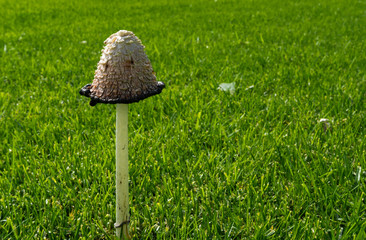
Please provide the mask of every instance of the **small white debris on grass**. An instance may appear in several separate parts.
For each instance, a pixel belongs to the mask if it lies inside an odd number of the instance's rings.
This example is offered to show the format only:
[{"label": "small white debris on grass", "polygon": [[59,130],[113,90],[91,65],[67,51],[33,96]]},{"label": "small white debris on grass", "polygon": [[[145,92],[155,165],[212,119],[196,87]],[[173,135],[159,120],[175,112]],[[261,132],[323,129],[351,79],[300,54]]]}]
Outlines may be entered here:
[{"label": "small white debris on grass", "polygon": [[361,166],[357,166],[357,170],[356,177],[357,182],[360,182],[362,170]]},{"label": "small white debris on grass", "polygon": [[320,122],[328,122],[329,120],[325,118],[323,118],[318,121]]},{"label": "small white debris on grass", "polygon": [[84,41],[79,42],[82,44],[86,44],[88,42],[84,40]]},{"label": "small white debris on grass", "polygon": [[235,92],[235,82],[230,82],[232,83],[221,83],[218,88],[218,90],[224,91],[226,92],[230,92],[230,94],[234,94]]},{"label": "small white debris on grass", "polygon": [[250,85],[252,86],[249,86],[245,89],[246,91],[254,88],[254,85]]},{"label": "small white debris on grass", "polygon": [[318,121],[323,124],[324,133],[325,132],[328,130],[331,130],[331,128],[330,124],[329,119],[323,118]]}]

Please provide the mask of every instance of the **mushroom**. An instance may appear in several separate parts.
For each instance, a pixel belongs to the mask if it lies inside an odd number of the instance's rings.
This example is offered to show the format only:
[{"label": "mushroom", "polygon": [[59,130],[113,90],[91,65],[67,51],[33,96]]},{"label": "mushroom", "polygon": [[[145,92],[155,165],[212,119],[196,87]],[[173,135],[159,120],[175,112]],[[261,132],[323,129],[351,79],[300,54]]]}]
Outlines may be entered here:
[{"label": "mushroom", "polygon": [[165,86],[163,82],[158,82],[154,73],[150,62],[144,51],[144,47],[141,42],[131,31],[121,30],[108,37],[104,42],[105,44],[92,84],[87,84],[80,90],[80,94],[90,98],[90,105],[94,106],[98,103],[102,103],[117,104],[116,111],[116,223],[115,225],[117,237],[122,238],[122,236],[130,239],[128,232],[129,214],[128,187],[128,105],[126,104],[137,102],[146,98],[160,93]]},{"label": "mushroom", "polygon": [[131,31],[121,30],[112,35],[104,41],[106,45],[102,51],[102,55],[95,72],[93,83],[85,85],[80,91],[80,94],[91,98],[90,105],[94,106],[98,103],[124,103],[126,104],[140,101],[146,98],[160,93],[165,86],[164,83],[156,81],[156,77],[153,70],[150,62],[144,51],[144,47],[141,42]]}]

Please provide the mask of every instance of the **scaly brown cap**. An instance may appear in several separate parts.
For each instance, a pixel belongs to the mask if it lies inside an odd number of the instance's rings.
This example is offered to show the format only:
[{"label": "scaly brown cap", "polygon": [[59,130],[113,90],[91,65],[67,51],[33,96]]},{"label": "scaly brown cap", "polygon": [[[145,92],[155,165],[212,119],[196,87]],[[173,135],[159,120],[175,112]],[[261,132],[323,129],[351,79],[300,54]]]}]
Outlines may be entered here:
[{"label": "scaly brown cap", "polygon": [[131,31],[119,30],[104,41],[106,45],[102,51],[102,55],[98,64],[92,84],[87,84],[80,90],[80,94],[91,98],[90,105],[93,106],[99,103],[130,103],[137,102],[146,98],[160,93],[165,86],[163,82],[158,82],[154,73],[150,62],[144,51],[144,47],[139,39]]}]

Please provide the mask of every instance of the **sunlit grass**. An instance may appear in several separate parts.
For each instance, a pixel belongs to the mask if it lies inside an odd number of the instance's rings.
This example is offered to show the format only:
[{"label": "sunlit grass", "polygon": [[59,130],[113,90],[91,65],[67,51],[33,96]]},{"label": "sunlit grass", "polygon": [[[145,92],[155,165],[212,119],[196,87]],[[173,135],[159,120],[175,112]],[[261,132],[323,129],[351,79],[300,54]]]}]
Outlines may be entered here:
[{"label": "sunlit grass", "polygon": [[[366,161],[365,131],[366,7],[364,1],[175,1],[76,1],[16,1],[0,0],[0,65],[0,239],[113,239],[115,208],[115,106],[99,104],[90,108],[87,99],[78,94],[79,88],[91,82],[105,38],[122,28],[132,31],[142,40],[159,80],[168,85],[161,94],[130,105],[129,132],[131,235],[138,239],[364,239],[366,223],[365,193]],[[219,90],[220,83],[235,83],[235,91],[231,93]]]}]

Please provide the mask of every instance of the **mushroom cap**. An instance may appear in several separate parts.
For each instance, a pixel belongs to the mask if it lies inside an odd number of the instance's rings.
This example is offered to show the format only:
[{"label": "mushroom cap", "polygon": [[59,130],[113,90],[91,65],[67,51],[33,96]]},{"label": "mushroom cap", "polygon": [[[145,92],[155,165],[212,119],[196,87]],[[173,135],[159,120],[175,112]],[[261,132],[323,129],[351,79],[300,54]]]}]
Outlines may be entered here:
[{"label": "mushroom cap", "polygon": [[90,105],[93,106],[99,103],[124,103],[126,104],[140,101],[146,98],[160,93],[165,86],[163,82],[156,81],[156,77],[152,68],[151,63],[144,51],[144,47],[141,42],[131,31],[121,30],[109,37],[103,42],[106,44],[102,51],[102,55],[98,64],[92,84],[87,84],[80,90],[80,94],[91,98]]}]

